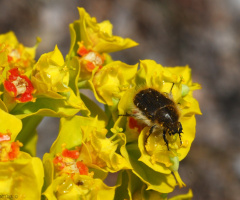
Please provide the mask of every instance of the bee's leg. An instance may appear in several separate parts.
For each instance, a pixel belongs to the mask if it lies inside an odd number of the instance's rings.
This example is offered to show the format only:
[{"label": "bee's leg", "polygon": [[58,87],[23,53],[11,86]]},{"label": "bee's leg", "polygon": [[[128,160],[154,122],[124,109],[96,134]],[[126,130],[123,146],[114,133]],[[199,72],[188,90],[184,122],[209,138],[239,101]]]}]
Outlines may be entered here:
[{"label": "bee's leg", "polygon": [[134,115],[133,114],[125,113],[127,114],[119,115],[117,116],[125,116],[130,117],[134,117]]},{"label": "bee's leg", "polygon": [[181,133],[179,133],[180,145],[181,146],[182,145],[182,141],[181,136],[182,138]]},{"label": "bee's leg", "polygon": [[155,125],[154,125],[150,128],[149,133],[147,136],[145,140],[145,146],[149,137],[153,132],[153,130],[155,127]]},{"label": "bee's leg", "polygon": [[165,142],[168,149],[169,152],[168,140],[166,138],[166,132],[167,132],[165,128],[163,130],[163,138]]},{"label": "bee's leg", "polygon": [[181,123],[179,121],[179,129],[178,133],[179,135],[180,143],[182,146],[182,141],[181,136],[182,138],[181,133],[183,133],[183,129]]}]

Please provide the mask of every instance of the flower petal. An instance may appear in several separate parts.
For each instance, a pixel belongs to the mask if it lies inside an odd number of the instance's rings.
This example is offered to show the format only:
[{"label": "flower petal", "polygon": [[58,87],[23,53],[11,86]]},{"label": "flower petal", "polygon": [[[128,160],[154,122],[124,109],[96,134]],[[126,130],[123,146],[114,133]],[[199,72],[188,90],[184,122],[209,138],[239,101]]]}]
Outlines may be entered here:
[{"label": "flower petal", "polygon": [[161,193],[167,193],[172,192],[175,186],[176,186],[176,182],[174,176],[171,174],[163,174],[155,171],[143,163],[138,161],[138,158],[139,160],[141,154],[138,148],[136,143],[133,143],[126,146],[127,150],[129,154],[129,160],[133,168],[133,173],[135,174],[148,186],[147,189],[148,190],[152,189]]},{"label": "flower petal", "polygon": [[132,40],[128,38],[124,39],[118,36],[113,36],[112,33],[112,26],[110,22],[109,21],[105,21],[101,23],[97,23],[97,22],[96,18],[92,17],[86,12],[84,8],[78,8],[80,19],[70,24],[71,43],[70,48],[69,55],[74,56],[77,54],[77,42],[83,41],[85,46],[89,49],[91,49],[99,53],[108,53],[118,51],[138,45],[137,43]]},{"label": "flower petal", "polygon": [[132,85],[132,81],[134,77],[137,70],[138,65],[128,65],[119,61],[115,61],[105,66],[99,71],[95,71],[95,73],[93,73],[92,77],[89,82],[97,100],[102,103],[110,105],[113,105],[113,98],[120,99],[126,90],[130,88]]},{"label": "flower petal", "polygon": [[48,200],[57,200],[55,199],[62,200],[70,199],[73,200],[84,199],[88,200],[95,199],[103,199],[110,200],[114,199],[115,187],[109,187],[102,182],[102,180],[98,179],[94,179],[90,177],[82,175],[75,175],[73,180],[69,177],[66,175],[56,178],[52,183],[43,194],[43,195],[47,197]]},{"label": "flower petal", "polygon": [[[13,161],[9,162],[0,162],[0,193],[3,194],[11,195],[15,195],[19,198],[28,199],[41,199],[41,191],[43,184],[43,169],[41,160],[38,158],[34,158],[30,157],[27,153],[21,152],[19,158]],[[25,192],[28,191],[27,193]]]},{"label": "flower petal", "polygon": [[[21,120],[14,116],[0,109],[0,133],[11,133],[11,141],[14,141],[16,137],[21,130],[22,128],[22,124]],[[14,127],[13,125],[14,123]]]}]

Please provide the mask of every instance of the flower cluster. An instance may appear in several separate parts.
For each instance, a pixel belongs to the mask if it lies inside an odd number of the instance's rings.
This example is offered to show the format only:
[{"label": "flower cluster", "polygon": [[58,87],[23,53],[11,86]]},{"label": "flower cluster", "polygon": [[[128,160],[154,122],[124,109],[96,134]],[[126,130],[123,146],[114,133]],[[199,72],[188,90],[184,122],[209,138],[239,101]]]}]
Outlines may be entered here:
[{"label": "flower cluster", "polygon": [[[71,42],[69,51],[65,59],[57,46],[50,52],[41,55],[39,59],[35,61],[35,51],[41,39],[37,39],[36,46],[29,48],[19,43],[13,32],[0,35],[0,186],[0,194],[16,195],[21,199],[46,199],[50,200],[63,199],[159,199],[166,200],[176,186],[182,187],[186,186],[178,172],[180,163],[187,155],[195,138],[196,114],[201,114],[197,100],[193,96],[193,91],[200,88],[199,84],[191,82],[191,70],[188,66],[164,67],[152,60],[143,60],[134,65],[129,65],[120,61],[114,61],[111,57],[110,53],[133,47],[139,44],[128,38],[122,38],[112,34],[112,25],[108,20],[99,23],[82,8],[78,8],[80,18],[69,25],[71,38]],[[42,160],[36,157],[37,126],[45,116],[60,117],[60,124],[59,133],[49,152],[45,154]],[[81,89],[88,89],[96,98],[98,104],[81,93]],[[178,195],[169,199],[191,199],[193,195],[190,189],[187,194]],[[114,186],[109,186],[105,179],[111,177],[116,177]],[[147,98],[143,97],[147,91],[155,91],[155,95],[151,94]],[[104,110],[97,105],[104,104]],[[139,94],[143,95],[135,102]],[[139,104],[146,107],[138,107]]]}]

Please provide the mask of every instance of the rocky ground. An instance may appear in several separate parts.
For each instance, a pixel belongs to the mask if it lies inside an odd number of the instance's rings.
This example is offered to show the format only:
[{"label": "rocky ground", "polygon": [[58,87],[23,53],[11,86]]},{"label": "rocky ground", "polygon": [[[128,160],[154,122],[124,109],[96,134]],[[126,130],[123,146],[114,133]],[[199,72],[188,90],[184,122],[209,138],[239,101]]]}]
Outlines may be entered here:
[{"label": "rocky ground", "polygon": [[[240,94],[239,90],[240,82],[240,0],[210,0],[173,0],[169,1],[159,0],[100,0],[77,1],[57,0],[0,0],[0,34],[13,29],[21,42],[27,46],[34,45],[36,36],[42,37],[42,42],[39,47],[37,57],[46,52],[52,51],[56,43],[65,55],[69,49],[70,38],[67,24],[78,18],[77,6],[83,6],[92,16],[96,16],[98,22],[108,19],[114,24],[114,34],[131,38],[140,43],[138,47],[113,54],[114,59],[118,59],[130,64],[135,64],[141,59],[153,59],[164,66],[189,65],[192,69],[193,81],[202,84],[202,90],[196,91],[195,96],[199,101],[203,115],[197,117],[197,130],[196,137],[189,155],[181,163],[180,173],[186,183],[193,191],[195,200],[240,200],[240,123]],[[39,137],[38,154],[41,158],[43,152],[47,152],[58,131],[58,119],[46,118],[39,128]]]}]

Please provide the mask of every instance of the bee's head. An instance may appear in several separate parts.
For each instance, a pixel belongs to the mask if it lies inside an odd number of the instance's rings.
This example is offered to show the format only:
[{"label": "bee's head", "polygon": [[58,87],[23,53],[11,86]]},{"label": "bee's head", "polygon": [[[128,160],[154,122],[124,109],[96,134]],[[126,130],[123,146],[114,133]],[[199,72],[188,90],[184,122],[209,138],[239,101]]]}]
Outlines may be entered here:
[{"label": "bee's head", "polygon": [[182,133],[182,126],[180,122],[175,122],[173,123],[169,123],[165,125],[168,127],[166,127],[168,130],[169,134],[173,135],[177,133],[179,134]]}]

